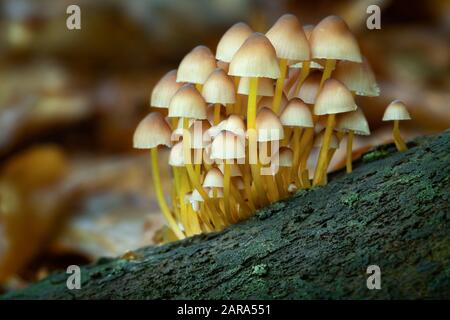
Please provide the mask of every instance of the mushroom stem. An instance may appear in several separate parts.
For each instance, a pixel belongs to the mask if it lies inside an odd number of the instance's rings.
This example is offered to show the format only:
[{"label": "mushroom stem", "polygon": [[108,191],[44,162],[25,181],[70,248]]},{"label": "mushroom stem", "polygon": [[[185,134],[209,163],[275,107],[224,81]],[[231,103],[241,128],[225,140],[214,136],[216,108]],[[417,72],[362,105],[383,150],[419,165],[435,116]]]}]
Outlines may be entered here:
[{"label": "mushroom stem", "polygon": [[294,97],[298,96],[300,89],[305,79],[306,79],[310,72],[310,61],[304,61],[302,65],[302,68],[299,76],[298,81],[295,88],[294,92],[295,93],[291,96]]},{"label": "mushroom stem", "polygon": [[[244,200],[238,190],[232,186],[230,190],[231,190],[231,194],[233,199],[239,204],[239,206],[238,221],[240,218],[244,218],[244,217],[249,215],[249,213],[253,212]],[[241,215],[241,212],[243,212],[243,215]]]},{"label": "mushroom stem", "polygon": [[196,84],[195,85],[195,86],[198,91],[198,92],[202,93],[203,85],[203,84],[198,83]]},{"label": "mushroom stem", "polygon": [[399,124],[399,120],[394,120],[394,126],[393,131],[394,141],[398,150],[398,151],[402,152],[407,150],[408,149],[405,143],[400,134]]},{"label": "mushroom stem", "polygon": [[227,104],[226,107],[226,112],[227,116],[228,116],[234,113],[234,105],[232,104]]},{"label": "mushroom stem", "polygon": [[214,117],[213,119],[214,125],[218,125],[220,121],[220,109],[221,105],[218,103],[217,102],[214,106]]},{"label": "mushroom stem", "polygon": [[250,172],[247,172],[247,167],[245,164],[244,169],[243,179],[244,181],[244,188],[245,192],[248,202],[249,207],[250,207],[252,212],[256,210],[255,203],[254,205],[253,197],[251,189],[251,179]]},{"label": "mushroom stem", "polygon": [[[268,203],[267,199],[260,174],[260,168],[257,149],[256,122],[256,102],[258,83],[258,77],[250,77],[250,88],[248,98],[247,121],[249,146],[249,150],[256,152],[255,156],[256,156],[255,163],[250,163],[252,176],[255,185],[256,193],[255,199],[259,199],[258,204],[262,206]],[[250,149],[250,148],[254,147],[254,150]],[[252,158],[252,155],[249,156]]]},{"label": "mushroom stem", "polygon": [[287,65],[287,59],[285,59],[281,58],[279,62],[280,73],[280,77],[277,79],[275,93],[273,98],[272,109],[275,114],[278,114],[280,106],[283,89],[285,77],[286,77]]},{"label": "mushroom stem", "polygon": [[298,127],[294,127],[294,133],[292,141],[293,143],[293,151],[294,149],[293,158],[293,163],[291,171],[291,179],[293,179],[297,187],[299,187],[300,183],[298,172],[299,167],[300,155],[300,143],[302,131],[302,128]]},{"label": "mushroom stem", "polygon": [[322,183],[324,175],[326,175],[326,171],[328,163],[328,152],[333,128],[335,120],[335,114],[328,114],[327,122],[322,145],[320,151],[319,157],[316,168],[313,181],[313,185],[319,185]]},{"label": "mushroom stem", "polygon": [[212,205],[214,210],[211,212],[217,211],[218,214],[220,214],[220,209],[217,208],[208,196],[201,184],[199,175],[196,173],[192,165],[191,160],[190,139],[190,133],[188,129],[189,127],[189,118],[183,118],[183,151],[185,166],[190,181],[191,181],[192,185],[199,193],[205,202],[207,206]]},{"label": "mushroom stem", "polygon": [[280,196],[279,195],[279,191],[276,182],[273,180],[275,179],[274,176],[270,175],[266,175],[268,176],[264,176],[268,191],[268,196],[270,200],[271,203],[276,201],[279,200]]},{"label": "mushroom stem", "polygon": [[230,205],[231,204],[230,191],[230,182],[231,178],[230,171],[230,165],[229,163],[226,159],[224,162],[224,199],[225,215],[231,217],[232,215]]},{"label": "mushroom stem", "polygon": [[[241,115],[241,100],[239,94],[236,93],[236,101],[234,107],[234,111],[237,115]],[[240,81],[240,77],[239,76],[235,76],[234,79],[234,81],[236,92],[239,86]]]},{"label": "mushroom stem", "polygon": [[322,88],[325,81],[329,78],[330,78],[331,74],[334,69],[336,64],[336,60],[334,59],[328,59],[327,58],[325,67],[324,69],[319,87],[320,90]]},{"label": "mushroom stem", "polygon": [[353,130],[349,130],[347,137],[347,141],[346,152],[347,150],[346,159],[346,171],[347,173],[351,173],[352,171],[352,147],[354,134]]},{"label": "mushroom stem", "polygon": [[177,224],[170,210],[164,197],[160,176],[158,161],[158,152],[157,147],[151,149],[151,154],[152,176],[157,200],[161,210],[169,225],[169,226],[178,238],[181,239],[185,238],[185,236]]},{"label": "mushroom stem", "polygon": [[279,193],[279,198],[282,199],[286,198],[286,189],[283,180],[283,175],[282,168],[279,168],[279,172],[275,175],[275,180]]}]

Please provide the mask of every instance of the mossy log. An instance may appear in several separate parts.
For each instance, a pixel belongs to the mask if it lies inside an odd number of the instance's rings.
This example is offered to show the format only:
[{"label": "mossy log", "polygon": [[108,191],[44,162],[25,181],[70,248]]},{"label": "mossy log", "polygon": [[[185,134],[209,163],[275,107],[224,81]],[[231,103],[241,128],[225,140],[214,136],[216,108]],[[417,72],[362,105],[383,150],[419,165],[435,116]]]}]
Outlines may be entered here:
[{"label": "mossy log", "polygon": [[[392,145],[380,147],[366,154],[354,164],[354,173],[338,172],[331,175],[327,186],[300,191],[292,197],[260,210],[254,218],[228,228],[222,232],[198,236],[174,243],[137,250],[134,255],[113,259],[100,259],[96,264],[81,268],[81,290],[68,290],[66,286],[67,274],[63,272],[56,273],[25,289],[7,294],[2,298],[89,299],[320,299],[450,298],[449,264],[450,260],[449,238],[450,130],[439,135],[419,138],[409,144],[410,150],[399,154]],[[366,285],[368,265],[378,265],[381,270],[381,290],[369,290]]]}]

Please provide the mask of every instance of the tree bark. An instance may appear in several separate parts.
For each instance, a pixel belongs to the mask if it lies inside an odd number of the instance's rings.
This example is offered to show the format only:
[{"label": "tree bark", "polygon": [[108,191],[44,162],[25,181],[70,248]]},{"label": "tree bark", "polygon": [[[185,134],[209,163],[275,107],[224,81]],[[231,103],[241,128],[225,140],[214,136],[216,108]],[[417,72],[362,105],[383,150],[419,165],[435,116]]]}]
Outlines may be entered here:
[{"label": "tree bark", "polygon": [[[254,218],[228,228],[221,232],[198,236],[162,246],[142,248],[136,251],[134,258],[100,259],[96,264],[81,268],[81,290],[68,290],[66,286],[67,273],[56,273],[25,289],[7,294],[2,298],[73,299],[339,299],[381,299],[450,298],[450,284],[448,272],[450,256],[449,238],[450,130],[439,135],[419,138],[409,144],[410,150],[399,154],[392,145],[380,147],[366,154],[354,164],[354,171],[350,175],[342,171],[331,175],[327,186],[300,191],[292,197],[258,211]],[[367,269],[369,265],[378,265],[381,271],[381,290],[369,290],[367,286]]]}]

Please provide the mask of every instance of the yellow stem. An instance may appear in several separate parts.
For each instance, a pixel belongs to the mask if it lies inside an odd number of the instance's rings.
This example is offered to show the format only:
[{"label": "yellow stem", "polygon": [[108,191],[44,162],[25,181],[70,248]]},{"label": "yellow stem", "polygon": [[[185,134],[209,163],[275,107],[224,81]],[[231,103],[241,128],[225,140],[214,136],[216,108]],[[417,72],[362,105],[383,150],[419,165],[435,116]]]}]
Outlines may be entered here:
[{"label": "yellow stem", "polygon": [[278,114],[279,112],[281,99],[283,90],[284,82],[286,76],[287,66],[287,59],[280,59],[279,64],[280,72],[280,76],[277,80],[276,84],[275,93],[273,99],[272,109],[275,114]]},{"label": "yellow stem", "polygon": [[[252,155],[257,159],[254,159],[256,163],[250,163],[251,171],[256,190],[256,195],[255,199],[259,199],[258,203],[261,207],[268,203],[263,185],[260,174],[260,168],[257,149],[257,145],[256,124],[255,122],[256,118],[256,102],[258,83],[258,77],[250,77],[250,89],[248,99],[247,120],[248,132],[249,136],[248,139],[249,143],[249,147],[256,149],[256,153],[257,154]],[[254,152],[255,150],[249,149]]]},{"label": "yellow stem", "polygon": [[230,165],[226,159],[224,162],[224,201],[225,213],[226,215],[231,217],[232,215],[230,205],[231,200],[230,195],[230,182],[231,178],[230,171]]},{"label": "yellow stem", "polygon": [[299,93],[301,87],[305,79],[306,79],[310,72],[310,61],[304,61],[302,65],[302,67],[297,84],[295,88],[294,93],[292,97],[297,97]]},{"label": "yellow stem", "polygon": [[169,226],[178,238],[181,239],[185,238],[185,236],[177,224],[168,206],[163,193],[160,177],[158,161],[158,154],[157,147],[151,149],[152,176],[155,189],[156,197],[159,205],[169,225]]},{"label": "yellow stem", "polygon": [[291,178],[295,183],[298,188],[300,184],[300,182],[298,172],[299,167],[300,155],[300,141],[302,130],[303,129],[299,127],[295,127],[294,130],[294,134],[292,139],[291,144],[293,147],[294,152],[293,155],[293,165],[291,171]]},{"label": "yellow stem", "polygon": [[347,145],[346,152],[347,150],[346,163],[346,171],[347,173],[351,173],[352,171],[352,148],[354,132],[351,129],[348,133],[347,140]]},{"label": "yellow stem", "polygon": [[[241,104],[240,95],[236,93],[236,97],[236,101],[234,107],[234,111],[237,115],[241,115]],[[234,78],[235,90],[236,92],[238,91],[238,87],[240,82],[240,78],[239,76],[235,76]]]},{"label": "yellow stem", "polygon": [[393,134],[395,143],[397,147],[398,151],[402,152],[407,150],[408,149],[405,143],[400,134],[399,124],[399,120],[394,120],[394,125]]},{"label": "yellow stem", "polygon": [[203,84],[197,83],[199,84],[195,84],[196,89],[201,93],[202,93]]},{"label": "yellow stem", "polygon": [[334,126],[335,118],[335,114],[329,114],[328,117],[322,145],[320,151],[319,157],[316,168],[313,181],[313,185],[317,185],[321,184],[323,180],[323,176],[326,175],[326,171],[328,162],[328,153],[332,132]]},{"label": "yellow stem", "polygon": [[276,183],[279,194],[279,198],[282,199],[286,197],[286,190],[285,186],[283,182],[283,176],[281,168],[279,168],[279,172],[275,175],[275,183]]},{"label": "yellow stem", "polygon": [[213,118],[214,125],[218,125],[220,121],[220,113],[221,105],[218,103],[217,102],[214,106],[214,120]]},{"label": "yellow stem", "polygon": [[226,107],[226,113],[228,117],[229,115],[234,113],[234,105],[232,104],[227,104]]},{"label": "yellow stem", "polygon": [[319,88],[320,89],[322,88],[325,81],[329,78],[330,78],[331,74],[334,69],[336,62],[336,60],[334,59],[327,59],[326,62],[325,68],[323,72]]}]

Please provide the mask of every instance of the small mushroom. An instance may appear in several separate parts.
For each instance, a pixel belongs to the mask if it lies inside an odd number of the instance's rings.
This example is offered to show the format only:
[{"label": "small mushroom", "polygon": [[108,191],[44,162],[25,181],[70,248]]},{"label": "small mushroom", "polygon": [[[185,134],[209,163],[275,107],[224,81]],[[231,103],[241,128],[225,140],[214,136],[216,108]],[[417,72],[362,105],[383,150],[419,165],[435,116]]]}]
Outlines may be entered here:
[{"label": "small mushroom", "polygon": [[402,152],[408,149],[405,143],[400,134],[399,121],[412,120],[406,106],[401,100],[395,100],[389,104],[384,113],[382,120],[385,121],[394,121],[393,133],[394,141],[398,151]]}]

